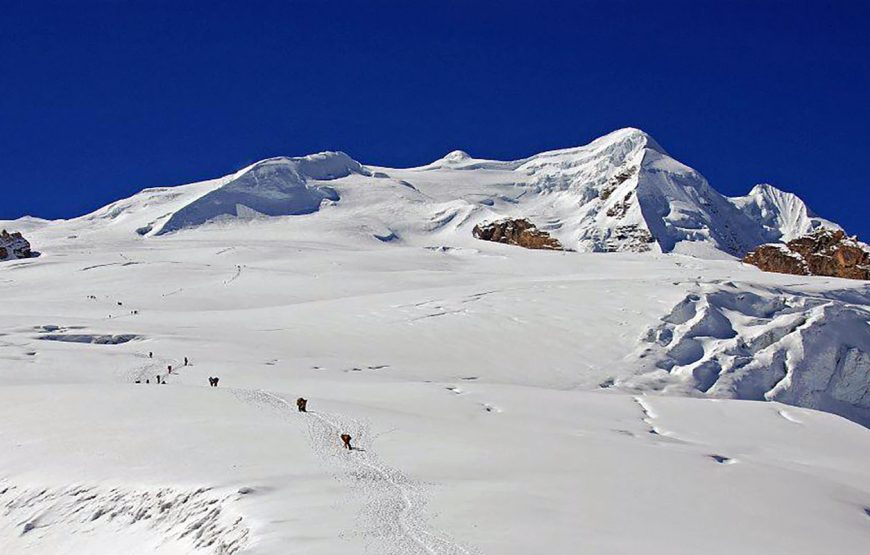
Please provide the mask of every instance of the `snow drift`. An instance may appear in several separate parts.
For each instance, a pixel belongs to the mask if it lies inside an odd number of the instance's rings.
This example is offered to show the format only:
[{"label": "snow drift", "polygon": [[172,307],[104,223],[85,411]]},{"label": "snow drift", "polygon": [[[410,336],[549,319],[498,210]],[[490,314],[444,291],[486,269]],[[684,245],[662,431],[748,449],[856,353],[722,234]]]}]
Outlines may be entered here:
[{"label": "snow drift", "polygon": [[791,291],[728,283],[721,285],[709,285],[687,296],[662,318],[661,323],[647,332],[637,361],[642,375],[623,381],[620,385],[683,393],[695,391],[712,397],[775,401],[832,412],[870,426],[870,313],[866,293],[851,293],[845,300],[836,292],[820,295],[808,295]]}]

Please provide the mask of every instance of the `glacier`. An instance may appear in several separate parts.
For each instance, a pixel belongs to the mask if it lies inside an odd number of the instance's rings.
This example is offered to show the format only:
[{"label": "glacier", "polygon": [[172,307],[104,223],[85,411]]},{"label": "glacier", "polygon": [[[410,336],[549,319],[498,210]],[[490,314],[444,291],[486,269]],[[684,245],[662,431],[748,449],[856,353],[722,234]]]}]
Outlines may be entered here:
[{"label": "glacier", "polygon": [[[0,228],[23,232],[41,257],[0,262],[0,439],[0,550],[5,554],[46,553],[214,554],[369,553],[377,555],[639,553],[778,554],[862,553],[870,543],[870,314],[870,289],[864,281],[764,273],[735,258],[754,245],[837,224],[814,215],[797,197],[765,185],[738,199],[722,196],[695,170],[675,160],[646,133],[625,128],[583,146],[508,161],[486,160],[458,150],[425,166],[398,169],[359,163],[340,152],[263,160],[224,177],[173,187],[153,187],[82,216],[52,221],[31,218],[0,222]],[[507,217],[527,218],[570,250],[536,251],[474,239],[474,225]],[[351,434],[356,451],[341,448],[341,433]],[[309,413],[296,411],[297,397],[309,399]]]}]

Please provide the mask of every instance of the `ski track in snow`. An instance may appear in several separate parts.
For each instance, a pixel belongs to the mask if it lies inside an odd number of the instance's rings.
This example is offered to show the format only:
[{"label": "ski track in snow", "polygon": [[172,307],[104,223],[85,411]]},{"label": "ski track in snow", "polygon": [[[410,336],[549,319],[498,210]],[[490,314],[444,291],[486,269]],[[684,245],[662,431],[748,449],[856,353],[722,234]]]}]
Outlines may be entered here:
[{"label": "ski track in snow", "polygon": [[[400,471],[384,464],[372,453],[368,425],[349,418],[320,412],[309,411],[300,415],[307,419],[312,447],[321,458],[335,466],[336,478],[351,485],[365,500],[365,507],[360,517],[363,536],[367,538],[367,552],[382,555],[410,555],[414,554],[445,555],[480,555],[476,549],[461,545],[444,533],[427,529],[423,513],[426,502],[426,493],[422,485],[412,481]],[[296,407],[279,395],[264,390],[234,390],[240,399],[276,409],[286,415],[299,414]],[[341,433],[352,433],[354,449],[349,452],[340,445]]]}]

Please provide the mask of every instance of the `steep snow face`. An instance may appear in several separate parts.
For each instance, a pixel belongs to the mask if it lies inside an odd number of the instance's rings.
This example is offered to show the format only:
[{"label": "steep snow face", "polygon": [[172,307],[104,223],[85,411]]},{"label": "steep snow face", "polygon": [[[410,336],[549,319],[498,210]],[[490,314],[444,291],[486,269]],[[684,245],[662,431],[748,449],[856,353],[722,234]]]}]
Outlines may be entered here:
[{"label": "steep snow face", "polygon": [[280,216],[306,214],[316,212],[324,200],[339,201],[339,195],[333,188],[317,184],[318,181],[327,181],[347,176],[353,173],[364,173],[361,165],[341,152],[327,152],[299,158],[275,158],[260,162],[238,173],[234,179],[176,211],[160,228],[158,235],[211,222],[233,218],[251,219],[260,216]]},{"label": "steep snow face", "polygon": [[724,253],[738,256],[762,241],[757,226],[710,186],[701,174],[670,157],[648,134],[636,129],[623,129],[603,137],[584,147],[541,154],[522,163],[517,170],[530,173],[541,192],[565,191],[575,205],[574,216],[566,215],[575,234],[573,243],[580,251],[627,251],[686,252],[717,257]]},{"label": "steep snow face", "polygon": [[810,233],[820,227],[824,227],[836,230],[841,229],[837,224],[815,215],[800,198],[792,193],[788,193],[768,184],[759,184],[754,187],[747,196],[733,197],[729,200],[740,210],[750,218],[761,226],[765,242],[787,242]]},{"label": "steep snow face", "polygon": [[755,226],[709,185],[704,177],[694,170],[657,151],[648,150],[645,154],[641,166],[637,195],[644,221],[664,252],[678,251],[694,253],[700,251],[680,248],[697,245],[734,255],[740,255],[759,243],[762,239]]}]

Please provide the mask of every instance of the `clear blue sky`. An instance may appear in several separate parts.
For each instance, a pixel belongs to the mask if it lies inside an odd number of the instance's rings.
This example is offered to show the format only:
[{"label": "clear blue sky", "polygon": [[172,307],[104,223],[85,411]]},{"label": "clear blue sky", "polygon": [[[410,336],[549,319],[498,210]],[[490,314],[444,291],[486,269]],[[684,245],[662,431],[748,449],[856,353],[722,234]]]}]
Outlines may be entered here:
[{"label": "clear blue sky", "polygon": [[675,157],[701,171],[724,194],[741,194],[764,180],[801,195],[818,212],[870,240],[867,212],[870,141],[870,3],[782,1],[600,2],[353,1],[197,2],[4,0],[0,20],[0,173],[3,193],[0,219],[30,214],[49,218],[77,216],[148,186],[177,184],[223,175],[253,161],[275,155],[300,155],[328,149],[341,149],[363,163],[397,166],[421,165],[459,147],[478,157],[514,159],[547,149],[579,145],[616,128],[634,125],[649,132]]}]

